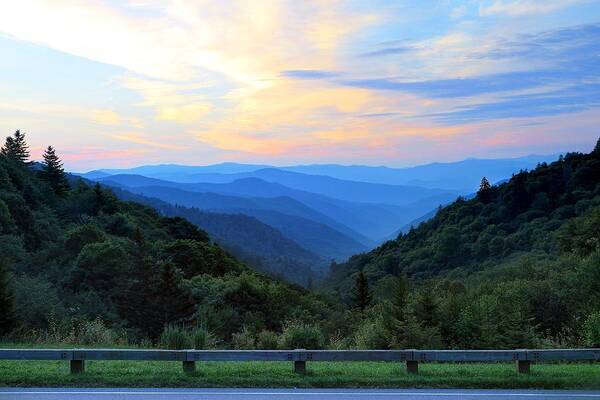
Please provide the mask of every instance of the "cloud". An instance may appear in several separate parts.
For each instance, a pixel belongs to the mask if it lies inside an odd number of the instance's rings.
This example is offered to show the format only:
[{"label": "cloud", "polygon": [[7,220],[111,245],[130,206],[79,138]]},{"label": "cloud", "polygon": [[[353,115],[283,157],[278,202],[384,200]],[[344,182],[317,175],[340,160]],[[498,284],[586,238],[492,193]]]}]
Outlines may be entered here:
[{"label": "cloud", "polygon": [[105,125],[117,125],[121,123],[121,118],[117,113],[112,110],[106,109],[95,109],[91,111],[91,118],[94,122]]},{"label": "cloud", "polygon": [[479,13],[483,16],[496,15],[521,16],[522,15],[535,15],[545,13],[549,13],[578,4],[584,3],[590,0],[587,0],[510,0],[497,0],[488,5],[480,5]]},{"label": "cloud", "polygon": [[185,149],[185,147],[180,145],[176,145],[171,143],[168,138],[163,141],[152,140],[145,138],[143,134],[136,132],[122,132],[109,135],[113,138],[113,139],[151,147],[162,149],[181,150]]},{"label": "cloud", "polygon": [[328,71],[312,70],[289,70],[282,72],[282,76],[291,78],[304,79],[317,79],[330,78],[338,76],[340,74],[333,72]]},{"label": "cloud", "polygon": [[408,46],[396,46],[392,47],[388,47],[375,50],[360,54],[363,57],[371,57],[384,56],[407,53],[415,49],[409,46]]},{"label": "cloud", "polygon": [[189,124],[200,120],[210,112],[212,107],[200,90],[205,88],[205,84],[172,83],[158,80],[152,80],[135,77],[125,77],[121,79],[122,85],[141,94],[144,100],[139,105],[155,109],[155,118],[158,120],[175,122],[183,124]]},{"label": "cloud", "polygon": [[425,97],[438,98],[444,98],[463,97],[529,88],[538,86],[555,74],[555,71],[528,71],[489,75],[472,78],[406,82],[383,78],[379,79],[346,80],[339,82],[348,86],[377,90],[411,92]]},{"label": "cloud", "polygon": [[448,112],[427,115],[441,122],[453,124],[499,119],[549,116],[582,111],[600,107],[600,83],[576,86],[540,93],[519,95],[506,97],[494,102],[464,106]]}]

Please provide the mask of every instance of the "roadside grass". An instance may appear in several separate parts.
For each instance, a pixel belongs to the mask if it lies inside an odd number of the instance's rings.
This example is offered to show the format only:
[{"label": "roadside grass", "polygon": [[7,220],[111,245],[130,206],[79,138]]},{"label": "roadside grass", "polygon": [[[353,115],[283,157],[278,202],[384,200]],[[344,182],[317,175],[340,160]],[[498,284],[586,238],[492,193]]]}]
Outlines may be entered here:
[{"label": "roadside grass", "polygon": [[69,371],[69,363],[65,361],[0,361],[0,386],[27,387],[41,386],[46,387],[245,387],[359,388],[406,388],[526,388],[549,389],[600,389],[600,364],[577,363],[561,364],[532,364],[531,374],[517,374],[514,364],[503,363],[491,364],[445,364],[423,363],[419,364],[419,375],[407,374],[404,363],[362,362],[307,362],[307,374],[300,375],[292,373],[292,362],[196,362],[197,371],[192,375],[183,374],[181,362],[91,361],[87,361],[85,374],[71,375]]}]

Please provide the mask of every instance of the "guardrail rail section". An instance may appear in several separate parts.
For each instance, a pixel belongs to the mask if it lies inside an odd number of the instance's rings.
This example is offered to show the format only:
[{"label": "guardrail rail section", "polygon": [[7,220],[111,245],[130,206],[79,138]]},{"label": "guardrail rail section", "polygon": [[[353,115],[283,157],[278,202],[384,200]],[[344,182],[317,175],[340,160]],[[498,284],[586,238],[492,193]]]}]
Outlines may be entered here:
[{"label": "guardrail rail section", "polygon": [[302,349],[292,350],[149,350],[127,349],[0,349],[0,360],[60,360],[69,361],[71,373],[76,374],[85,372],[85,361],[103,361],[112,360],[135,361],[173,361],[182,362],[184,373],[193,373],[196,368],[196,362],[217,361],[269,361],[292,362],[294,373],[305,373],[307,362],[349,362],[366,361],[389,362],[404,362],[408,373],[417,374],[419,363],[430,362],[452,362],[457,363],[480,362],[515,362],[518,373],[529,373],[533,362],[581,361],[600,361],[600,349],[571,349],[533,350],[529,349],[507,350],[306,350]]}]

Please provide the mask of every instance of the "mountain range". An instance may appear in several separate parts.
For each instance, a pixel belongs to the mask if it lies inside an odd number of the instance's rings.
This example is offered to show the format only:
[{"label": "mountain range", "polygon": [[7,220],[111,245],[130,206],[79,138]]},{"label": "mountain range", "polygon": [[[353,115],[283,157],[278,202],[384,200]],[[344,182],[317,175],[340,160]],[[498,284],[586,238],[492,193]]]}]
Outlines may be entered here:
[{"label": "mountain range", "polygon": [[[140,196],[135,200],[150,205],[169,215],[185,214],[187,218],[210,233],[220,244],[244,260],[269,273],[287,275],[297,282],[307,282],[299,276],[313,272],[319,275],[330,260],[341,261],[395,237],[435,215],[436,209],[455,200],[459,196],[468,196],[475,192],[483,175],[493,182],[505,180],[521,170],[534,168],[537,164],[557,158],[552,155],[492,160],[470,159],[453,163],[436,163],[408,168],[399,168],[322,164],[279,167],[261,165],[226,163],[204,166],[192,166],[168,164],[143,166],[127,169],[101,169],[79,175],[85,178],[118,189],[123,197]],[[275,244],[265,251],[257,242],[268,235]],[[243,228],[244,234],[231,235],[236,224]],[[221,223],[229,234],[218,232]],[[178,206],[167,212],[166,205]],[[275,265],[285,259],[280,268]],[[186,214],[195,213],[193,218]]]}]

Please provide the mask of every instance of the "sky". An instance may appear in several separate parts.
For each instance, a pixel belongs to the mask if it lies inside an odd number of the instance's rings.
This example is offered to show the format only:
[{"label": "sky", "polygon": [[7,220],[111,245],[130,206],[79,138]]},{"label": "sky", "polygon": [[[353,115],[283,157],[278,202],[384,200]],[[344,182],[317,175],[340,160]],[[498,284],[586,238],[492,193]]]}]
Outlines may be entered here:
[{"label": "sky", "polygon": [[229,161],[275,164],[330,163],[405,166],[437,161],[453,161],[470,157],[497,158],[591,150],[600,135],[600,0],[389,0],[349,1],[327,0],[218,0],[0,0],[0,131],[7,136],[19,128],[26,133],[35,159],[49,143],[54,146],[70,171],[149,164],[172,163],[201,165]]}]

